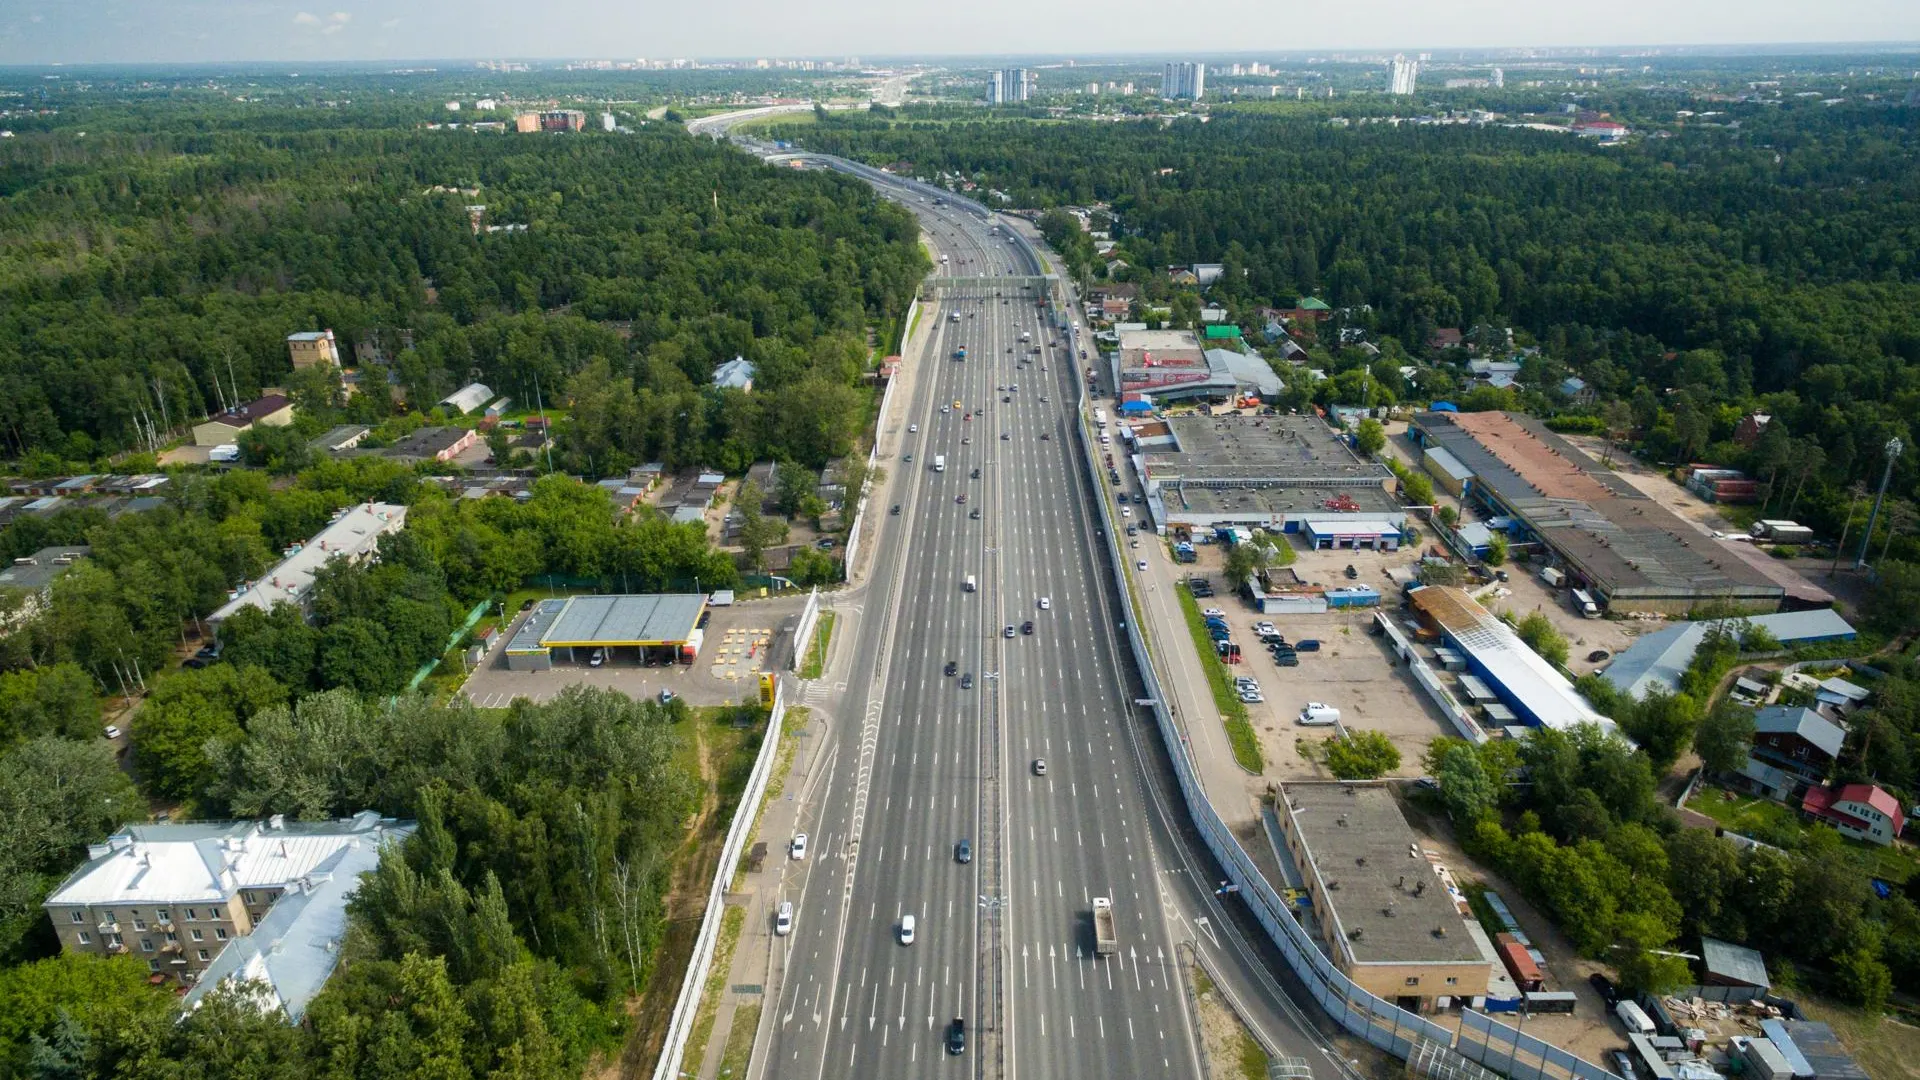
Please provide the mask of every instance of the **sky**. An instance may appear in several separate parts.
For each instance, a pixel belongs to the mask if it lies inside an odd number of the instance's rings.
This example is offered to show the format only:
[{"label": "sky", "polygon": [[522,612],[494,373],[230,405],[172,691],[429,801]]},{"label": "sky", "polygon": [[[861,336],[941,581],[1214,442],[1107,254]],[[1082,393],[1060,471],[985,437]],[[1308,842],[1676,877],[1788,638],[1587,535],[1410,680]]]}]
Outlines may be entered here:
[{"label": "sky", "polygon": [[0,64],[368,60],[447,58],[636,58],[974,56],[1198,53],[1213,56],[1301,50],[1339,50],[1920,41],[1920,0],[1588,0],[1212,0],[1188,5],[1156,0],[945,0],[538,0],[0,0]]}]

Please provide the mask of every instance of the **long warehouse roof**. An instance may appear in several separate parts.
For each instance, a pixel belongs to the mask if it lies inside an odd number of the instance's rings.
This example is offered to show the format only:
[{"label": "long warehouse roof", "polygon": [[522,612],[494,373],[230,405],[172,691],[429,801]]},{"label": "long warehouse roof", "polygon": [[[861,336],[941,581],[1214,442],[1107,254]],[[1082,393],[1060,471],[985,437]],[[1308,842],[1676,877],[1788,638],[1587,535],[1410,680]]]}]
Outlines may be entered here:
[{"label": "long warehouse roof", "polygon": [[1614,722],[1593,710],[1568,679],[1517,636],[1515,632],[1462,589],[1448,587],[1426,587],[1413,590],[1408,597],[1415,608],[1422,612],[1473,658],[1495,684],[1536,716],[1543,726],[1564,729],[1586,721],[1612,731]]}]

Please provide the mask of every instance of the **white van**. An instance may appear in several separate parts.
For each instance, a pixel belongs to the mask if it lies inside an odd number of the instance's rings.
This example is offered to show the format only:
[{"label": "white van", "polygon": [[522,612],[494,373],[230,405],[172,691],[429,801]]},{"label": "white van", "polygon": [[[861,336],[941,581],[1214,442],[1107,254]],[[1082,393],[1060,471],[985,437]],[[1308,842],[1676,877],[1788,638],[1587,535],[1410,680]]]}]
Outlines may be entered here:
[{"label": "white van", "polygon": [[965,578],[963,584],[963,591],[971,593],[977,591],[977,584],[975,575],[968,574]]},{"label": "white van", "polygon": [[1615,1007],[1616,1014],[1629,1035],[1652,1036],[1656,1031],[1656,1027],[1646,1013],[1634,1000],[1621,1000]]},{"label": "white van", "polygon": [[1298,724],[1305,726],[1331,726],[1340,723],[1340,710],[1323,703],[1309,701],[1298,716]]}]

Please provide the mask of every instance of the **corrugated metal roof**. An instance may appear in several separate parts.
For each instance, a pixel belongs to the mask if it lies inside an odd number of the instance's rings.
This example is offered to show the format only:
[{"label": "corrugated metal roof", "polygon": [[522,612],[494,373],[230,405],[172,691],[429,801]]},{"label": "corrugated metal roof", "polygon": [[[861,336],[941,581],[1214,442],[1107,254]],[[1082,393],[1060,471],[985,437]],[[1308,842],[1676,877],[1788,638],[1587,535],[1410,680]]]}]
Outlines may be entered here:
[{"label": "corrugated metal roof", "polygon": [[1541,725],[1561,729],[1581,723],[1593,723],[1609,731],[1617,725],[1592,709],[1565,676],[1521,641],[1515,632],[1462,590],[1448,587],[1428,587],[1415,590],[1409,595],[1414,607],[1427,615],[1467,656],[1470,664],[1504,700]]},{"label": "corrugated metal roof", "polygon": [[688,640],[707,604],[704,594],[663,594],[651,595],[578,596],[571,598],[540,639],[543,647],[570,646],[677,644]]},{"label": "corrugated metal roof", "polygon": [[1767,988],[1770,984],[1762,954],[1750,948],[1702,936],[1702,956],[1705,969],[1708,974],[1746,985]]},{"label": "corrugated metal roof", "polygon": [[[1674,692],[1711,624],[1704,621],[1670,626],[1639,638],[1632,646],[1620,653],[1602,676],[1615,686],[1639,699],[1655,688],[1668,692]],[[1852,639],[1858,632],[1835,611],[1826,609],[1752,616],[1745,620],[1754,627],[1765,629],[1785,645],[1812,641]]]}]

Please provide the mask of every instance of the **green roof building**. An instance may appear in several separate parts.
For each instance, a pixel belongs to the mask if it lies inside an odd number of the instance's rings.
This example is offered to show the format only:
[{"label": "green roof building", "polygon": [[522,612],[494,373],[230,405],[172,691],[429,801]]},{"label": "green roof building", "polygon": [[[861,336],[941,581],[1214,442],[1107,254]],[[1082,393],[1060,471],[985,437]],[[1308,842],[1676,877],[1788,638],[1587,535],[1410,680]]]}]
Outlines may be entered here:
[{"label": "green roof building", "polygon": [[1205,326],[1204,333],[1205,338],[1209,340],[1235,339],[1242,337],[1242,331],[1237,325],[1227,324],[1209,324]]}]

